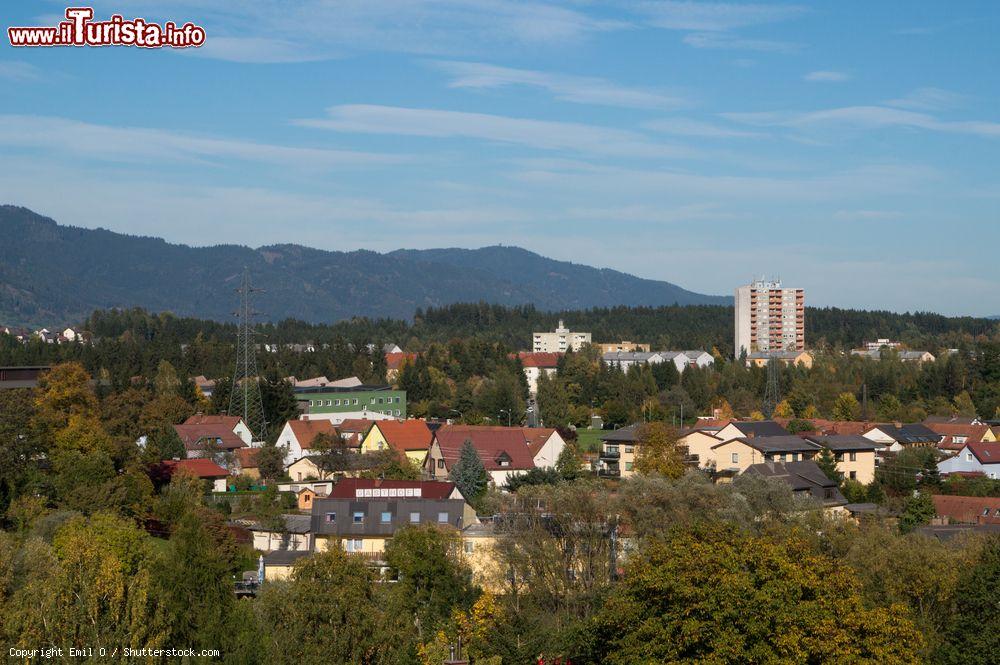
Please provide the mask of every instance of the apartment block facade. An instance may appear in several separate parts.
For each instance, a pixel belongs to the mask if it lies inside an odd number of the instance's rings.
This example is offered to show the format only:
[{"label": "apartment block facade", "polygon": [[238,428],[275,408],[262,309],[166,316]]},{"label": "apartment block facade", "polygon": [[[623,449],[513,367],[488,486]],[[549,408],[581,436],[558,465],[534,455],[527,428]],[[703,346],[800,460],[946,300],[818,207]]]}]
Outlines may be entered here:
[{"label": "apartment block facade", "polygon": [[578,351],[585,344],[591,344],[592,335],[588,332],[571,331],[565,327],[561,319],[557,328],[554,332],[534,332],[532,351],[537,352],[564,353],[569,350]]},{"label": "apartment block facade", "polygon": [[805,302],[803,288],[783,288],[780,281],[757,280],[747,285],[741,286],[735,292],[735,357],[739,357],[744,351],[748,354],[755,352],[801,351],[805,349],[804,318]]}]

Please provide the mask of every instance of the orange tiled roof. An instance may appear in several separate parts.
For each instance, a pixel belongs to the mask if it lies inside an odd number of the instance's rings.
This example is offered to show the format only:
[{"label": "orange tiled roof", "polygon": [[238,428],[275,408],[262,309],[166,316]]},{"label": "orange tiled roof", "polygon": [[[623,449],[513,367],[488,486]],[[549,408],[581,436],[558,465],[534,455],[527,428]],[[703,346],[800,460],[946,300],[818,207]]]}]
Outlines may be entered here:
[{"label": "orange tiled roof", "polygon": [[391,447],[404,454],[408,451],[424,450],[428,449],[433,438],[433,434],[427,426],[426,421],[413,419],[403,421],[389,420],[377,421],[374,426],[378,428]]},{"label": "orange tiled roof", "polygon": [[287,422],[303,450],[311,449],[314,439],[320,434],[336,435],[336,430],[330,421],[326,419],[317,419],[315,420],[291,420]]}]

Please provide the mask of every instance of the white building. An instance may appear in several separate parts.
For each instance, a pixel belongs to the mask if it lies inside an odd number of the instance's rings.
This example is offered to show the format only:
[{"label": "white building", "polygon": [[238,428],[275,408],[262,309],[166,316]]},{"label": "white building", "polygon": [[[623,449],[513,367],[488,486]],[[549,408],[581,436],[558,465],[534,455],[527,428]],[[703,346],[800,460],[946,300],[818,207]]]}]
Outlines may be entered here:
[{"label": "white building", "polygon": [[740,286],[735,293],[735,357],[739,358],[744,352],[748,354],[754,351],[800,351],[805,349],[804,332],[804,290],[796,288],[783,288],[780,281],[756,280],[748,285]]},{"label": "white building", "polygon": [[628,352],[614,352],[602,354],[602,359],[607,364],[625,371],[634,364],[657,364],[665,362],[673,362],[678,372],[683,372],[686,368],[694,366],[703,367],[714,365],[714,357],[708,352],[701,350],[688,350],[682,351]]},{"label": "white building", "polygon": [[554,332],[533,332],[533,352],[540,352],[562,353],[568,350],[577,351],[585,344],[590,344],[592,338],[590,332],[574,332],[564,327],[564,323],[561,319],[557,328]]},{"label": "white building", "polygon": [[943,475],[958,472],[971,473],[981,473],[989,478],[1000,479],[1000,443],[980,443],[970,443],[961,449],[958,454],[943,461],[938,464],[938,472]]}]

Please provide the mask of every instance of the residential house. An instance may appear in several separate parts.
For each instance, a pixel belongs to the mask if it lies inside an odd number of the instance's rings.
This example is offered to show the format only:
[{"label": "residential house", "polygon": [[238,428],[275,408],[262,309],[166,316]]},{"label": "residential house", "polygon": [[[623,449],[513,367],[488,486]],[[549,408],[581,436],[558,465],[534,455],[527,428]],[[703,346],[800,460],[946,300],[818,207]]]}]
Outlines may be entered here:
[{"label": "residential house", "polygon": [[590,344],[592,340],[591,332],[571,331],[565,327],[563,321],[559,319],[559,324],[554,332],[533,332],[533,339],[532,352],[565,352],[570,350],[577,352],[586,344]]},{"label": "residential house", "polygon": [[235,466],[234,471],[249,478],[256,479],[260,478],[260,472],[257,460],[261,447],[245,447],[235,450]]},{"label": "residential house", "polygon": [[777,436],[755,436],[724,439],[710,448],[714,457],[714,468],[716,473],[729,476],[745,472],[749,467],[766,462],[798,462],[812,459],[820,452],[820,446],[795,435],[781,435]]},{"label": "residential house", "polygon": [[566,446],[566,442],[555,428],[545,428],[541,427],[531,428],[520,428],[525,438],[535,466],[539,468],[553,468],[562,452]]},{"label": "residential house", "polygon": [[931,430],[940,435],[941,439],[937,445],[939,451],[951,454],[958,452],[968,443],[989,442],[997,441],[991,428],[987,424],[933,421],[928,419],[923,423]]},{"label": "residential house", "polygon": [[376,563],[384,561],[385,546],[398,529],[411,525],[432,524],[460,531],[476,520],[475,514],[452,483],[427,481],[394,481],[371,479],[345,479],[336,485],[330,497],[314,499],[311,515],[315,551],[324,551],[337,546]]},{"label": "residential house", "polygon": [[391,448],[408,459],[417,467],[422,467],[433,438],[433,434],[424,420],[411,419],[406,421],[389,420],[373,422],[363,439],[361,446],[361,452],[374,452]]},{"label": "residential house", "polygon": [[309,551],[295,550],[277,550],[264,555],[264,559],[265,581],[278,581],[285,580],[289,578],[296,564],[302,559],[311,555],[313,552]]},{"label": "residential house", "polygon": [[190,475],[201,479],[207,482],[215,492],[225,492],[227,488],[227,481],[230,474],[227,470],[209,459],[196,458],[180,460],[165,460],[160,463],[163,471],[163,477],[169,478],[178,473]]},{"label": "residential house", "polygon": [[386,381],[389,383],[395,383],[403,366],[415,362],[418,354],[398,351],[385,354],[386,371]]},{"label": "residential house", "polygon": [[538,380],[541,375],[552,376],[556,374],[559,361],[563,354],[556,352],[521,352],[516,355],[520,359],[527,382],[530,394],[534,396],[537,392],[537,384]]},{"label": "residential house", "polygon": [[0,390],[4,389],[33,388],[37,387],[39,380],[43,374],[47,373],[51,368],[50,366],[0,366]]},{"label": "residential house", "polygon": [[387,343],[383,345],[382,350],[383,354],[395,354],[403,352],[402,348],[397,345],[393,343]]},{"label": "residential house", "polygon": [[732,420],[718,431],[715,436],[723,441],[744,437],[751,438],[759,436],[766,436],[770,437],[791,435],[788,431],[777,422],[773,420],[753,421],[740,421]]},{"label": "residential house", "polygon": [[838,472],[845,478],[851,479],[867,485],[874,480],[876,463],[876,451],[881,449],[883,445],[859,435],[807,435],[805,439],[831,451],[836,459]]},{"label": "residential house", "polygon": [[757,474],[770,479],[778,480],[787,484],[795,496],[810,496],[821,502],[826,509],[839,511],[848,503],[839,490],[837,482],[828,478],[814,461],[793,461],[791,462],[765,462],[752,465],[746,469],[746,474]]},{"label": "residential house", "polygon": [[627,478],[635,475],[635,464],[639,439],[639,424],[633,425],[606,432],[601,435],[602,447],[599,457],[598,473],[605,476]]},{"label": "residential house", "polygon": [[1000,479],[1000,442],[979,442],[977,443],[966,443],[960,451],[955,455],[938,463],[937,467],[940,474],[945,475],[953,473],[974,474],[981,474],[989,478]]},{"label": "residential house", "polygon": [[240,416],[232,416],[221,414],[209,415],[198,413],[189,417],[183,424],[188,425],[219,426],[226,426],[243,441],[247,445],[252,445],[253,441],[253,433]]},{"label": "residential house", "polygon": [[211,398],[216,385],[216,381],[209,379],[203,375],[199,375],[191,378],[201,396],[207,399]]},{"label": "residential house", "polygon": [[802,366],[806,368],[811,368],[815,359],[811,352],[803,350],[790,350],[788,351],[755,351],[747,355],[747,364],[762,367],[766,366],[772,358],[786,365],[798,366]]},{"label": "residential house", "polygon": [[232,453],[238,449],[246,447],[247,443],[235,433],[230,425],[217,423],[197,424],[187,422],[173,426],[184,446],[188,459],[195,458],[209,457],[216,453]]},{"label": "residential house", "polygon": [[942,495],[933,495],[932,499],[935,505],[936,515],[934,522],[941,524],[989,524],[1000,525],[1000,497],[981,497]]},{"label": "residential house", "polygon": [[862,350],[852,350],[851,354],[857,356],[867,358],[876,361],[881,360],[884,352],[886,357],[896,356],[900,361],[908,363],[922,363],[935,361],[935,356],[929,352],[925,351],[905,350],[897,350],[893,349],[884,351],[881,349],[866,349]]},{"label": "residential house", "polygon": [[702,426],[697,424],[693,427],[679,432],[678,444],[686,448],[688,461],[699,468],[714,466],[715,456],[711,448],[722,441],[718,435],[722,428],[721,426]]},{"label": "residential house", "polygon": [[335,474],[324,471],[311,459],[307,456],[303,456],[285,467],[286,474],[295,481],[304,481],[308,479],[314,479],[323,480],[328,478],[332,478]]},{"label": "residential house", "polygon": [[498,487],[504,486],[510,477],[525,473],[536,466],[534,460],[535,453],[529,445],[522,428],[490,427],[458,425],[446,425],[436,431],[424,465],[424,473],[431,478],[446,478],[459,459],[461,450],[466,441],[471,441],[493,483]]},{"label": "residential house", "polygon": [[253,548],[264,553],[282,550],[312,552],[313,544],[311,529],[312,520],[310,515],[280,515],[281,527],[277,528],[257,522],[248,527],[253,535]]},{"label": "residential house", "polygon": [[714,364],[714,357],[706,351],[700,350],[688,350],[682,351],[628,352],[613,352],[602,354],[602,361],[609,365],[627,371],[632,365],[648,364],[653,365],[665,362],[673,362],[678,372],[682,372],[689,367],[706,367]]},{"label": "residential house", "polygon": [[913,447],[936,447],[943,437],[922,423],[912,423],[908,424],[894,423],[892,424],[878,424],[863,434],[864,437],[882,444],[886,447],[889,452],[899,452],[906,448]]},{"label": "residential house", "polygon": [[288,420],[276,439],[276,445],[284,449],[285,453],[284,462],[286,467],[303,457],[314,454],[313,443],[319,435],[323,434],[334,438],[338,436],[337,430],[329,420],[322,419],[318,420]]}]

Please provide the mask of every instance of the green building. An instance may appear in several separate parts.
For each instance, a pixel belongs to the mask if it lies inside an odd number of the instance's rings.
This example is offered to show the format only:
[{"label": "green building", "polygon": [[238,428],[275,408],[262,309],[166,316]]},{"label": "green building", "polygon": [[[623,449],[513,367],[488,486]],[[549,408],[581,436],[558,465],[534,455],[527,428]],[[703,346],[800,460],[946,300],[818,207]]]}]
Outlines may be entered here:
[{"label": "green building", "polygon": [[362,417],[363,412],[382,414],[405,419],[407,415],[406,391],[393,389],[389,386],[371,385],[361,385],[349,387],[336,387],[326,386],[295,389],[301,413],[314,414],[334,413],[341,414],[351,413],[353,417]]}]

